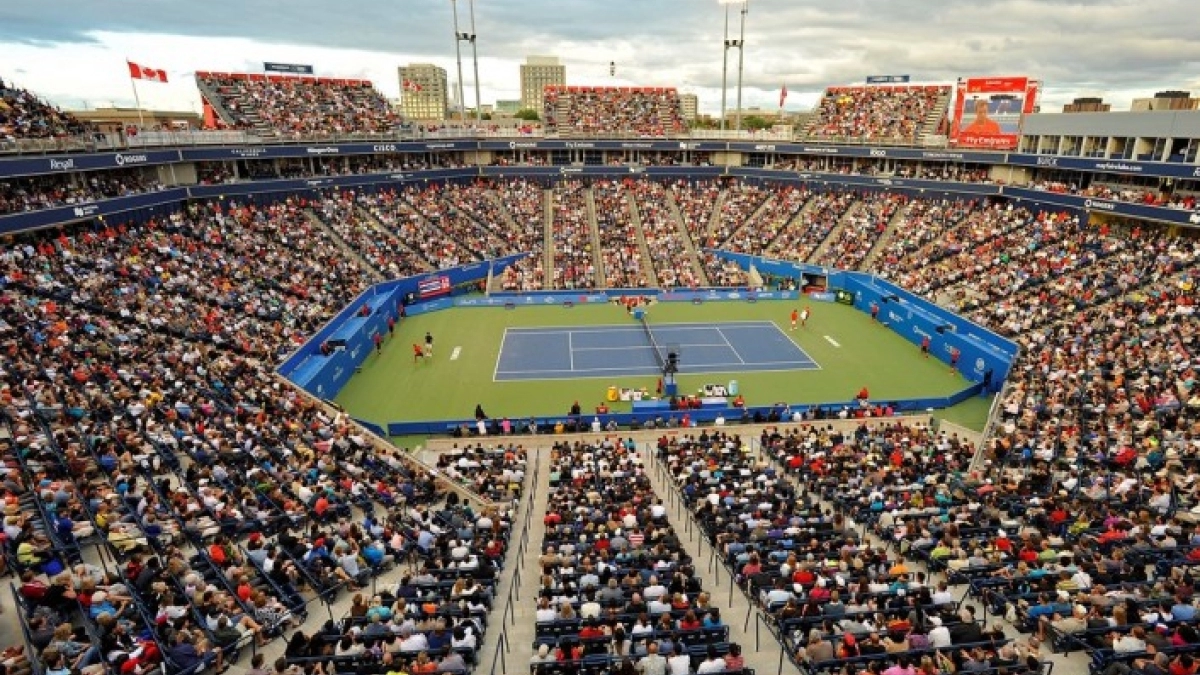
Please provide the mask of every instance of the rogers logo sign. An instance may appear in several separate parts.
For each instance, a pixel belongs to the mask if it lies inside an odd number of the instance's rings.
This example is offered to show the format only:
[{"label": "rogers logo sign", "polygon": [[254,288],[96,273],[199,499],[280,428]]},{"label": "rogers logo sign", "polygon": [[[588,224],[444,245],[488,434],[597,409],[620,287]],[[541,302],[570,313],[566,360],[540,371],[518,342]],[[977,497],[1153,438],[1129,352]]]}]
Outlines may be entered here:
[{"label": "rogers logo sign", "polygon": [[122,166],[130,164],[142,164],[148,162],[148,157],[144,154],[122,154],[118,153],[114,157],[115,162],[118,166]]}]

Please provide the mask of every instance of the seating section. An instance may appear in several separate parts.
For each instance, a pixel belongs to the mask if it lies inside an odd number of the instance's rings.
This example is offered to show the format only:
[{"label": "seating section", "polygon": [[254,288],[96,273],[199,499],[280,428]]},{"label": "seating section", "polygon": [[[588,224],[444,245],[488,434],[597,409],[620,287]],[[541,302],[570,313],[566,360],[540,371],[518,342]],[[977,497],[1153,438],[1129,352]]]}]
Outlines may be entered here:
[{"label": "seating section", "polygon": [[906,196],[884,193],[864,193],[859,206],[844,219],[840,229],[827,244],[823,253],[810,257],[809,262],[821,266],[848,269],[857,269],[884,235],[894,217],[909,201]]},{"label": "seating section", "polygon": [[360,207],[356,191],[330,193],[312,207],[316,217],[340,239],[346,250],[352,251],[373,269],[390,278],[397,278],[414,275],[429,269],[429,265],[412,249],[403,245],[396,234],[385,229]]},{"label": "seating section", "polygon": [[49,139],[82,134],[92,131],[92,127],[45,101],[29,90],[16,87],[0,78],[0,142],[30,139]]},{"label": "seating section", "polygon": [[812,119],[802,134],[810,139],[857,140],[884,143],[916,143],[923,133],[931,133],[947,114],[951,90],[949,86],[849,86],[828,88],[818,103]]},{"label": "seating section", "polygon": [[[299,666],[332,661],[342,673],[368,665],[375,646],[413,671],[434,660],[451,673],[474,664],[525,469],[521,447],[475,445],[442,459],[439,473],[503,505],[476,513],[440,495],[434,478],[400,449],[376,442],[343,414],[278,382],[272,367],[378,276],[401,276],[527,249],[534,254],[500,276],[506,288],[587,287],[596,280],[584,182],[562,181],[548,199],[540,184],[520,181],[210,202],[193,202],[141,222],[95,222],[17,235],[0,249],[4,291],[0,299],[0,454],[6,470],[4,564],[20,578],[15,595],[33,673],[67,665],[85,672],[165,666],[171,674],[231,662],[307,618],[311,603],[375,583],[376,592],[318,634],[294,633],[286,658]],[[986,448],[923,424],[895,421],[888,403],[866,399],[854,407],[747,414],[745,421],[809,423],[801,430],[739,439],[731,430],[694,430],[665,438],[656,451],[714,547],[771,620],[788,653],[811,674],[893,661],[981,672],[1033,670],[1049,650],[1087,652],[1096,675],[1200,651],[1190,577],[1199,559],[1200,488],[1194,480],[1199,412],[1200,325],[1195,320],[1200,241],[1137,226],[1081,223],[1072,216],[1004,203],[829,192],[765,185],[634,182],[591,186],[603,214],[636,203],[657,274],[685,278],[683,236],[713,238],[755,252],[867,269],[952,306],[1021,345]],[[738,671],[737,656],[646,475],[637,448],[616,441],[582,446],[558,442],[540,575],[537,644],[561,650],[552,667],[594,672],[647,655],[649,641],[682,643],[693,671],[713,655]],[[967,610],[961,594],[1045,641],[1010,640]],[[746,284],[745,272],[702,254],[710,283]],[[631,222],[615,218],[616,235],[599,238],[603,252],[628,239]],[[88,547],[100,547],[115,565],[95,570],[84,562]],[[555,269],[544,270],[547,204]],[[47,622],[66,628],[47,644]],[[969,470],[977,451],[988,463]]]},{"label": "seating section", "polygon": [[547,86],[544,92],[543,118],[547,131],[563,136],[581,136],[603,134],[628,134],[638,137],[663,137],[683,133],[687,128],[682,116],[682,109],[677,91],[673,88],[588,87],[580,86]]},{"label": "seating section", "polygon": [[565,181],[553,190],[552,197],[553,216],[552,233],[554,268],[554,287],[561,289],[585,289],[594,288],[596,284],[595,251],[590,230],[585,192],[588,186],[579,181]]},{"label": "seating section", "polygon": [[218,113],[228,128],[248,130],[267,136],[289,136],[335,134],[381,133],[393,131],[400,119],[368,80],[303,77],[275,75],[197,72],[196,80],[202,94]]},{"label": "seating section", "polygon": [[638,232],[634,225],[631,211],[634,194],[627,185],[617,181],[601,180],[593,184],[592,190],[595,207],[601,255],[605,278],[605,286],[609,288],[643,288],[649,286],[649,280],[640,251]]},{"label": "seating section", "polygon": [[729,630],[686,551],[667,518],[664,503],[651,486],[641,457],[632,440],[625,442],[607,441],[591,444],[559,442],[553,448],[549,502],[544,519],[546,529],[537,577],[535,651],[531,666],[532,673],[550,673],[568,667],[579,672],[598,673],[628,660],[635,665],[652,653],[656,659],[678,656],[692,673],[706,660],[720,661],[726,671],[742,671],[740,651],[729,647]]},{"label": "seating section", "polygon": [[722,247],[731,251],[753,255],[760,255],[771,245],[778,233],[785,230],[807,204],[813,194],[805,187],[786,186],[780,189],[772,190],[764,203],[750,217],[738,222],[743,223],[723,242]]},{"label": "seating section", "polygon": [[644,239],[654,267],[659,288],[689,288],[702,285],[692,264],[686,232],[673,214],[668,199],[668,188],[661,183],[650,181],[637,181],[630,186],[636,196]]},{"label": "seating section", "polygon": [[[44,234],[23,235],[4,253],[6,286],[0,309],[0,330],[10,348],[0,387],[0,447],[6,467],[6,492],[21,504],[7,523],[3,563],[23,579],[16,595],[29,640],[49,625],[63,625],[64,635],[30,653],[39,668],[54,667],[60,658],[76,669],[147,669],[163,663],[168,672],[190,672],[209,663],[219,668],[306,618],[310,602],[362,586],[411,555],[424,560],[434,581],[418,578],[397,596],[427,600],[410,611],[415,620],[464,622],[453,596],[460,576],[493,577],[509,530],[507,512],[486,510],[474,517],[451,502],[440,512],[427,506],[391,511],[398,504],[439,504],[435,482],[399,448],[373,442],[344,415],[277,383],[272,365],[362,289],[364,276],[329,233],[306,217],[307,202],[289,200],[255,205],[195,204],[147,223],[88,225]],[[95,568],[85,563],[83,549],[99,545],[118,567]],[[483,593],[473,621],[479,636],[488,598]],[[331,196],[313,208],[343,208],[347,198]]]},{"label": "seating section", "polygon": [[544,290],[547,286],[547,276],[545,268],[545,189],[536,183],[526,180],[510,180],[497,183],[494,187],[494,197],[506,212],[507,219],[513,224],[509,234],[518,250],[527,251],[529,255],[504,270],[500,279],[502,290],[515,291]]},{"label": "seating section", "polygon": [[0,216],[5,215],[88,203],[108,199],[152,192],[163,188],[162,184],[139,170],[117,170],[92,175],[88,181],[78,183],[66,176],[57,175],[7,179],[0,183]]}]

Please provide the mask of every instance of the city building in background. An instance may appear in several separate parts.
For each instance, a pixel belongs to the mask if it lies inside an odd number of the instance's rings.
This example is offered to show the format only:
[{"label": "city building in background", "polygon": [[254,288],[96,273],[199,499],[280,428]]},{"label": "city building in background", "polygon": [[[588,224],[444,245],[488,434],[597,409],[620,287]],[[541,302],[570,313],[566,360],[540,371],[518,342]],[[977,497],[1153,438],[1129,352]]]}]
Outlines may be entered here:
[{"label": "city building in background", "polygon": [[502,115],[513,115],[521,109],[521,99],[503,99],[495,101],[495,113]]},{"label": "city building in background", "polygon": [[682,118],[690,124],[696,121],[698,113],[698,95],[691,93],[684,93],[679,96],[680,100]]},{"label": "city building in background", "polygon": [[402,116],[412,120],[445,120],[449,105],[447,72],[444,68],[431,64],[417,63],[399,67],[398,72],[400,83]]},{"label": "city building in background", "polygon": [[1169,111],[1192,110],[1200,109],[1200,99],[1192,98],[1190,91],[1169,90],[1155,93],[1153,98],[1134,99],[1131,106],[1131,111],[1137,112],[1144,111]]},{"label": "city building in background", "polygon": [[1063,113],[1105,112],[1111,112],[1111,105],[1104,102],[1102,98],[1096,97],[1077,97],[1070,103],[1063,106]]},{"label": "city building in background", "polygon": [[520,65],[521,108],[534,110],[541,113],[543,106],[543,92],[546,86],[562,86],[566,84],[566,70],[557,57],[543,56],[527,56],[525,64]]}]

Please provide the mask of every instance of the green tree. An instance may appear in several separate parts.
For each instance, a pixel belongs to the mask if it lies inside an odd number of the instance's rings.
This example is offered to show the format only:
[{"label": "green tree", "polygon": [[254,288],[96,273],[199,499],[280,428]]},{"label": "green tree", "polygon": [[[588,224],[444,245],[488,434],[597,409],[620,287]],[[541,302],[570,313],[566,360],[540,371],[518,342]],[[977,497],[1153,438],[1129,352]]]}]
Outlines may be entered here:
[{"label": "green tree", "polygon": [[515,113],[514,118],[530,121],[539,121],[540,117],[536,111],[531,109],[521,109]]},{"label": "green tree", "polygon": [[748,130],[763,130],[771,127],[771,123],[759,116],[754,115],[743,118],[742,123],[742,128]]}]

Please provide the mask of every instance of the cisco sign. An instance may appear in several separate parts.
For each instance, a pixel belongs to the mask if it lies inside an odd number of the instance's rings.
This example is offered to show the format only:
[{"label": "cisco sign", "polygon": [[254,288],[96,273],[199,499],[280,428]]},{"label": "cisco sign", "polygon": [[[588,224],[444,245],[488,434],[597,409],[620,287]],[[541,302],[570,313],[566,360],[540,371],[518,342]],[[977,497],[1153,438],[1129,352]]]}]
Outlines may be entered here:
[{"label": "cisco sign", "polygon": [[1085,209],[1093,210],[1116,211],[1116,203],[1089,199],[1084,202]]}]

